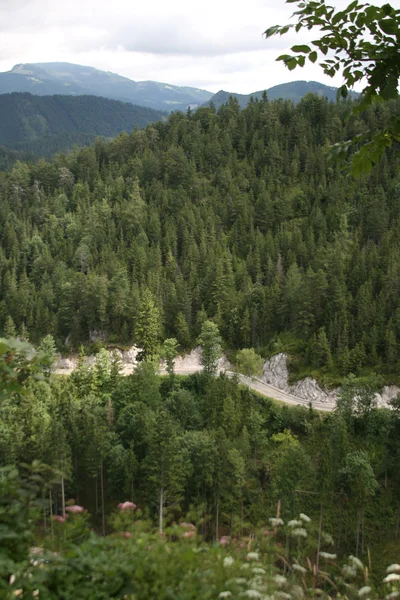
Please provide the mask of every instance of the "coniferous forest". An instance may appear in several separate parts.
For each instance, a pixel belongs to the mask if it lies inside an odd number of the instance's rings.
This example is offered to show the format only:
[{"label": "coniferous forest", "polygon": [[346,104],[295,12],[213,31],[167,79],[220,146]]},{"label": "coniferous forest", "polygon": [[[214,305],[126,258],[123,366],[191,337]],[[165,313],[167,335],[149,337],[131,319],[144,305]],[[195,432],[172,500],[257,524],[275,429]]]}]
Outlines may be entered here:
[{"label": "coniferous forest", "polygon": [[34,343],[51,332],[60,347],[75,347],[96,335],[112,343],[133,343],[143,296],[151,296],[158,309],[160,338],[175,336],[183,349],[193,345],[205,314],[217,323],[227,348],[253,347],[269,351],[289,348],[306,366],[334,365],[339,376],[369,368],[394,378],[399,360],[400,324],[399,288],[400,280],[399,240],[400,192],[396,151],[392,148],[372,173],[354,181],[340,162],[326,163],[324,147],[385,123],[399,110],[396,102],[371,106],[362,116],[345,121],[349,108],[347,103],[335,104],[315,95],[307,95],[296,106],[289,101],[255,101],[242,111],[234,99],[216,111],[202,107],[193,114],[174,113],[168,120],[128,134],[124,133],[108,144],[98,139],[94,146],[33,164],[17,162],[10,172],[0,174],[0,332],[24,331]]},{"label": "coniferous forest", "polygon": [[[5,543],[0,550],[1,591],[31,598],[180,598],[236,598],[397,597],[400,565],[392,564],[378,592],[387,565],[398,560],[400,507],[399,450],[400,413],[397,399],[390,410],[374,406],[375,381],[396,382],[400,355],[400,203],[399,156],[393,146],[371,173],[354,180],[341,162],[327,162],[325,147],[386,123],[400,110],[396,101],[373,105],[360,116],[346,119],[351,101],[335,104],[309,93],[296,105],[289,101],[252,101],[243,111],[233,98],[216,111],[213,106],[183,113],[107,142],[97,138],[94,146],[33,163],[17,161],[9,172],[0,173],[0,332],[11,341],[0,342],[0,464],[23,464],[19,469],[3,468],[0,484],[4,500],[0,500]],[[213,369],[189,377],[159,376],[153,359],[163,339],[175,337],[182,351],[205,339],[210,320],[229,354],[251,346],[264,356],[283,350],[289,352],[294,373],[316,372],[322,380],[342,382],[337,411],[325,416],[307,408],[285,406],[257,395],[226,376],[213,377]],[[135,373],[124,378],[104,347],[91,368],[82,359],[71,377],[58,377],[51,372],[55,351],[50,333],[61,351],[70,352],[96,339],[110,346],[139,345],[147,351]],[[46,558],[32,559],[32,545],[41,546]],[[15,336],[40,346],[37,355]]]}]

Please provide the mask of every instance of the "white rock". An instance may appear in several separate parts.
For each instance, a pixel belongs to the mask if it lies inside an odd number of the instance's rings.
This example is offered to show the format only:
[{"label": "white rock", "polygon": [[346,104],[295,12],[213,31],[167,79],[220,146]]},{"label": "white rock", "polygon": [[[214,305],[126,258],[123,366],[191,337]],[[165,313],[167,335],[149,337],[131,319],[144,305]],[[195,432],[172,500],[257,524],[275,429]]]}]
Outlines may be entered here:
[{"label": "white rock", "polygon": [[276,387],[284,391],[289,392],[289,387],[288,381],[289,373],[287,367],[287,358],[285,354],[279,353],[263,363],[263,374],[261,378],[263,382]]},{"label": "white rock", "polygon": [[55,367],[55,369],[66,370],[73,370],[77,365],[77,361],[75,357],[64,357],[64,358],[60,356],[56,362]]}]

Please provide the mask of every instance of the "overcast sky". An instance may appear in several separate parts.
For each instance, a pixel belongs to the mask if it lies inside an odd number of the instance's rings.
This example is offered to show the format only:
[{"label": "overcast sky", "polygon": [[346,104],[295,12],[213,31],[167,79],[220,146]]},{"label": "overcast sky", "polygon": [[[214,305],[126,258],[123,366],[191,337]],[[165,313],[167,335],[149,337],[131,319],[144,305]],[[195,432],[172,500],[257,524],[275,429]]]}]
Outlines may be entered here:
[{"label": "overcast sky", "polygon": [[[136,80],[155,80],[180,85],[190,85],[215,92],[221,89],[241,93],[248,93],[295,79],[313,79],[329,84],[340,85],[340,78],[334,81],[326,77],[316,64],[291,72],[274,60],[292,44],[307,40],[307,32],[301,37],[291,33],[268,41],[261,35],[268,26],[287,23],[295,5],[286,5],[283,0],[139,0],[29,0],[0,0],[0,71],[10,70],[16,63],[65,61],[76,63],[114,72]],[[332,0],[332,4],[343,5],[343,0]]]}]

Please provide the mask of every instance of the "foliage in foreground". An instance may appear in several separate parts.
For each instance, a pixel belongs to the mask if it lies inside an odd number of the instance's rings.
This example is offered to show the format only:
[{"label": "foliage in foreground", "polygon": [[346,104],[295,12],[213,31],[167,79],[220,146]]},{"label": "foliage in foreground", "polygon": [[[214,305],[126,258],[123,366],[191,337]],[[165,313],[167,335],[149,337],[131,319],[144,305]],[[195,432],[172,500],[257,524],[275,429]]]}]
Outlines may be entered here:
[{"label": "foliage in foreground", "polygon": [[[393,8],[389,3],[379,6],[353,1],[346,7],[339,10],[322,0],[287,0],[288,3],[297,3],[298,9],[294,14],[297,18],[297,23],[283,26],[274,26],[267,29],[265,33],[267,38],[278,34],[283,35],[293,28],[298,32],[303,28],[308,30],[315,29],[323,35],[307,44],[294,45],[291,49],[294,55],[282,55],[276,60],[281,61],[291,70],[305,65],[306,59],[313,63],[318,61],[325,74],[331,77],[340,74],[344,82],[339,91],[343,98],[347,97],[350,89],[357,83],[363,83],[364,87],[359,101],[353,105],[352,114],[358,115],[377,102],[385,102],[399,97],[400,62],[399,58],[400,38],[400,9]],[[371,171],[372,165],[378,163],[387,148],[398,144],[400,137],[400,118],[397,116],[388,123],[379,125],[377,131],[370,131],[356,135],[350,141],[335,144],[329,151],[331,157],[350,158],[353,174],[357,176]],[[358,150],[351,156],[349,151],[353,145]]]},{"label": "foliage in foreground", "polygon": [[41,546],[32,546],[40,512],[38,493],[43,482],[43,467],[35,464],[25,470],[22,478],[16,469],[2,469],[0,480],[1,545],[0,550],[0,596],[2,600],[43,598],[47,600],[108,600],[112,598],[131,600],[169,599],[189,600],[258,598],[262,600],[299,600],[312,597],[371,598],[396,598],[400,588],[400,565],[392,564],[382,582],[376,586],[371,580],[368,567],[352,555],[346,563],[339,565],[330,547],[332,539],[303,514],[285,524],[280,517],[270,518],[263,529],[249,537],[223,537],[213,544],[205,544],[192,523],[173,523],[162,537],[134,515],[137,507],[131,502],[120,503],[114,518],[115,531],[106,537],[100,537],[90,530],[88,516],[82,507],[75,505],[67,507],[67,515],[52,520],[52,534],[41,539]]},{"label": "foliage in foreground", "polygon": [[[153,362],[145,360],[131,377],[120,377],[118,366],[104,349],[91,367],[82,362],[69,378],[56,378],[49,366],[38,363],[31,347],[23,343],[3,340],[4,354],[0,356],[0,368],[8,372],[0,405],[0,465],[17,464],[38,460],[51,465],[52,475],[47,475],[41,510],[43,536],[53,533],[55,517],[59,524],[70,511],[68,498],[73,498],[92,512],[94,529],[104,534],[114,527],[113,507],[127,498],[141,507],[141,520],[163,533],[175,522],[190,519],[207,542],[224,536],[237,537],[249,536],[263,526],[266,515],[274,513],[278,502],[282,519],[289,522],[302,509],[334,536],[339,558],[352,553],[365,559],[370,552],[377,572],[393,557],[398,540],[400,510],[399,499],[400,480],[398,471],[400,416],[397,402],[393,411],[376,409],[374,381],[351,377],[342,388],[336,413],[323,416],[308,408],[282,406],[256,395],[225,376],[215,377],[207,372],[181,379],[173,373],[174,342],[167,344],[171,346],[169,377],[158,377]],[[54,351],[50,339],[41,345],[47,355]]]}]

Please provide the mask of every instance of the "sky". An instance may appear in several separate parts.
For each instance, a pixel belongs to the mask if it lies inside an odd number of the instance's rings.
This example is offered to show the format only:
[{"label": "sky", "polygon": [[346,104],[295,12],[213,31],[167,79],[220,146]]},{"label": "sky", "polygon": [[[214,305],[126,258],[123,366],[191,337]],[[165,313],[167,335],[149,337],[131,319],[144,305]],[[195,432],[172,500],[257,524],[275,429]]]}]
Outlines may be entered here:
[{"label": "sky", "polygon": [[[161,0],[0,0],[0,71],[8,71],[17,63],[62,61],[86,65],[113,72],[135,80],[153,80],[178,85],[187,85],[215,92],[221,89],[239,93],[249,93],[278,84],[299,79],[316,80],[331,85],[341,85],[341,78],[333,80],[325,76],[318,65],[312,65],[290,72],[276,58],[287,51],[292,44],[310,41],[310,31],[299,34],[291,33],[267,40],[262,35],[266,28],[272,25],[289,23],[295,4],[286,5],[283,0]],[[336,0],[335,6],[342,5],[344,0]]]}]

